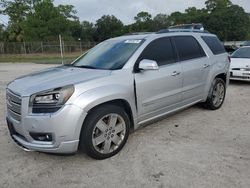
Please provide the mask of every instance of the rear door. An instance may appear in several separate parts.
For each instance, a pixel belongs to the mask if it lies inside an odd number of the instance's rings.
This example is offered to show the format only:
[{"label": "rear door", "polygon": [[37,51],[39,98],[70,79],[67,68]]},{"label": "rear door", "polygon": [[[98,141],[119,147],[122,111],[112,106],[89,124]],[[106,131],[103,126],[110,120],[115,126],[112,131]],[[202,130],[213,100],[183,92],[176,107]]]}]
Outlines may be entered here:
[{"label": "rear door", "polygon": [[183,78],[182,85],[183,89],[182,94],[182,100],[184,104],[188,104],[196,101],[202,98],[204,94],[205,90],[205,87],[210,67],[210,63],[204,51],[196,39],[192,36],[174,36],[173,39],[178,55],[178,58],[182,68],[182,80]]},{"label": "rear door", "polygon": [[144,59],[155,60],[159,66],[159,70],[154,70],[140,71],[135,74],[135,81],[137,98],[139,121],[151,118],[164,113],[168,111],[176,108],[179,104],[181,99],[182,81],[181,68],[180,64],[176,60],[176,54],[174,50],[173,46],[169,37],[165,37],[154,40],[144,49],[137,62],[138,67],[139,62]]}]

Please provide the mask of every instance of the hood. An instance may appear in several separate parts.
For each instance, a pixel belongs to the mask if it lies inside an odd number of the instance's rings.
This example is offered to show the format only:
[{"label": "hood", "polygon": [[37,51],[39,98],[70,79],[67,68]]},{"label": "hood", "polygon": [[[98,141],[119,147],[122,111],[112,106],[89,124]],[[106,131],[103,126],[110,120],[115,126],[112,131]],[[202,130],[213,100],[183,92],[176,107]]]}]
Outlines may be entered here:
[{"label": "hood", "polygon": [[232,69],[233,68],[250,68],[250,59],[246,58],[231,58],[231,64],[230,68]]},{"label": "hood", "polygon": [[16,79],[10,83],[9,82],[8,89],[9,89],[18,94],[22,96],[29,96],[35,93],[55,88],[73,84],[90,81],[91,80],[110,75],[111,71],[109,70],[103,70],[89,69],[72,67],[64,66],[59,66],[61,67],[52,68],[41,71],[25,76]]}]

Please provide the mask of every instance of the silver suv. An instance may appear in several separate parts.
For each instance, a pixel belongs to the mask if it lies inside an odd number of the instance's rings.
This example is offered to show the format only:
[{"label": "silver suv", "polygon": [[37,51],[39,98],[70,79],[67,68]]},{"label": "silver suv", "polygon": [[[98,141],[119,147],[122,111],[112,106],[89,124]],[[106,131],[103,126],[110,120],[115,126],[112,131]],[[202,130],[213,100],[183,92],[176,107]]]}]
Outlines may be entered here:
[{"label": "silver suv", "polygon": [[150,121],[198,103],[203,103],[207,108],[215,110],[221,107],[223,103],[229,78],[229,58],[221,43],[215,35],[200,31],[176,30],[163,30],[157,33],[122,36],[104,41],[77,59],[71,64],[49,69],[19,78],[8,84],[6,93],[7,101],[7,122],[11,136],[16,143],[24,149],[53,153],[74,153],[80,148],[93,158],[100,159],[111,157],[120,151],[125,144],[131,131],[135,130],[143,124]]}]

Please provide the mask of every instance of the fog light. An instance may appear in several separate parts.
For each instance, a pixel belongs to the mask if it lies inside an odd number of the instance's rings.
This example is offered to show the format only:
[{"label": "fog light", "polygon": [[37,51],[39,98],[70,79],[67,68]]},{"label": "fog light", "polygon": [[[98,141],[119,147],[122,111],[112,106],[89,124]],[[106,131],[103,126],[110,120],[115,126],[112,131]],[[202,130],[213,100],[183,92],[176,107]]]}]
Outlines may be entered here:
[{"label": "fog light", "polygon": [[39,141],[49,142],[52,141],[52,134],[50,133],[32,133],[31,131],[30,135],[34,140]]}]

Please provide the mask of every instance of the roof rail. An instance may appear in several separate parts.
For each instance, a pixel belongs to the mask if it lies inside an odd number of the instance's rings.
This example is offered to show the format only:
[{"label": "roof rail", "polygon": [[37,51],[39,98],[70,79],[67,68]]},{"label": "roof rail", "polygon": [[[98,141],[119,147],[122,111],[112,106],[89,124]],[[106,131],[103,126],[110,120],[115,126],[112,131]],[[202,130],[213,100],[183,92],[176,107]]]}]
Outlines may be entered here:
[{"label": "roof rail", "polygon": [[190,24],[183,24],[171,26],[170,25],[169,29],[193,29],[204,30],[204,27],[202,23],[192,23]]},{"label": "roof rail", "polygon": [[132,33],[128,33],[124,34],[124,36],[135,35],[141,35],[152,34],[155,32],[136,32]]},{"label": "roof rail", "polygon": [[169,28],[171,29],[163,29],[155,33],[158,34],[164,33],[179,32],[187,32],[202,33],[209,33],[209,32],[205,30],[193,29],[173,29]]}]

